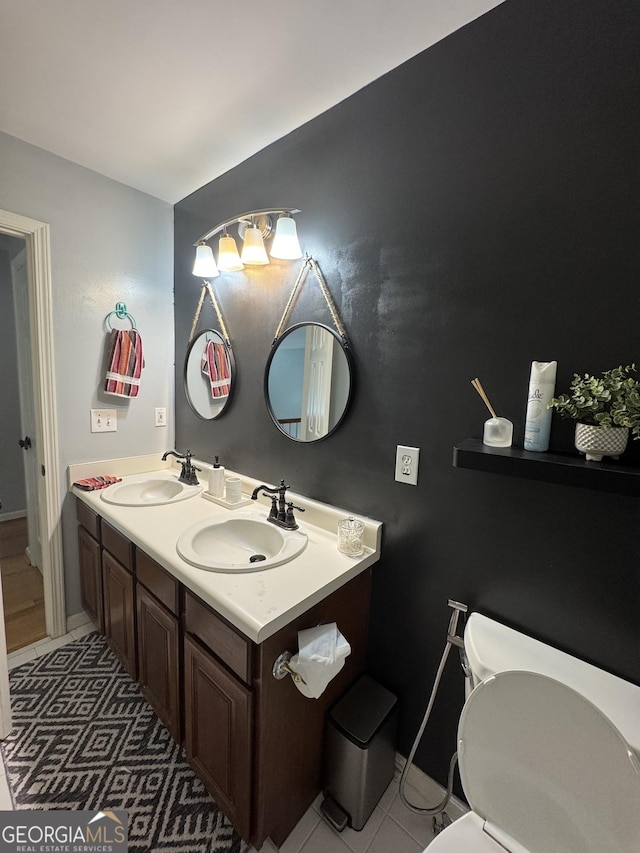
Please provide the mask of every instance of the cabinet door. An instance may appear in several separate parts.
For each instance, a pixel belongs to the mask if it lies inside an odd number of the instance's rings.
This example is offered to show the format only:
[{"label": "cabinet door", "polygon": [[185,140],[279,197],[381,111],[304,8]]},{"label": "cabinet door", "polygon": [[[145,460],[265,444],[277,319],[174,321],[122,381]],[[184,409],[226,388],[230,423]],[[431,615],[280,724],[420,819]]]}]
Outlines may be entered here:
[{"label": "cabinet door", "polygon": [[100,545],[87,531],[84,527],[78,525],[79,558],[80,570],[81,598],[83,608],[98,628],[99,632],[104,633],[104,623],[101,564],[100,555]]},{"label": "cabinet door", "polygon": [[125,669],[135,681],[137,677],[135,635],[134,591],[132,575],[117,562],[108,552],[103,550],[102,557],[105,634],[110,646],[118,656]]},{"label": "cabinet door", "polygon": [[253,707],[251,691],[233,676],[208,653],[187,635],[185,639],[185,747],[188,760],[215,800],[244,840],[250,840],[251,820],[252,752],[252,725]]},{"label": "cabinet door", "polygon": [[136,589],[138,652],[138,679],[143,693],[155,711],[175,740],[181,743],[181,730],[179,688],[179,620],[138,583]]}]

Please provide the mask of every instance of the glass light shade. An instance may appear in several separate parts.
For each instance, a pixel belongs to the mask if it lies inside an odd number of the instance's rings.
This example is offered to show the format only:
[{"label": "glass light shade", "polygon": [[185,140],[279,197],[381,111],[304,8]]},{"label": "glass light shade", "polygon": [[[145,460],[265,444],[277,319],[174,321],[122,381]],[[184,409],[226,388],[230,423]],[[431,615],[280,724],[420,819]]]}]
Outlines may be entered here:
[{"label": "glass light shade", "polygon": [[275,234],[270,253],[272,257],[288,260],[294,260],[302,257],[302,253],[297,234],[296,224],[293,218],[286,216],[281,216],[277,221]]},{"label": "glass light shade", "polygon": [[219,276],[219,272],[215,262],[211,248],[208,245],[202,244],[196,247],[196,257],[193,269],[193,275],[203,278],[213,278]]},{"label": "glass light shade", "polygon": [[219,240],[218,268],[225,271],[235,271],[243,269],[244,266],[240,258],[234,238],[227,235],[222,235]]},{"label": "glass light shade", "polygon": [[241,256],[241,260],[244,264],[251,265],[261,265],[268,264],[269,260],[264,245],[262,234],[256,226],[246,228],[244,235],[244,245]]}]

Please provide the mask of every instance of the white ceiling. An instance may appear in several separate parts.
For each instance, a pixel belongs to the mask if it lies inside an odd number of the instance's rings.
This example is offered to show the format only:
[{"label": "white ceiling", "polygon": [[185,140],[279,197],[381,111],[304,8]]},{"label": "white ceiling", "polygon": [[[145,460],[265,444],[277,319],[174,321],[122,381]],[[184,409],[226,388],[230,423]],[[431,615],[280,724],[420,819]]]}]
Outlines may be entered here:
[{"label": "white ceiling", "polygon": [[504,0],[283,0],[224,3],[219,0],[0,0],[0,130],[155,196],[173,203],[498,4]]}]

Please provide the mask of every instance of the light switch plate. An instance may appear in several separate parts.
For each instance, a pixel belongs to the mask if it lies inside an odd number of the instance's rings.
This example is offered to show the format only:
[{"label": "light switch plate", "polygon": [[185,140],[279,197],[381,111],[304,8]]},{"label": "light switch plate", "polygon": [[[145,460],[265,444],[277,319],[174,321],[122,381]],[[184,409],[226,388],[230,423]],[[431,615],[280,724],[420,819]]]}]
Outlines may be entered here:
[{"label": "light switch plate", "polygon": [[395,479],[396,481],[413,485],[417,485],[420,448],[398,445],[396,451]]},{"label": "light switch plate", "polygon": [[155,427],[167,427],[167,415],[165,407],[155,407]]},{"label": "light switch plate", "polygon": [[108,409],[91,409],[91,432],[112,432],[117,431],[117,414],[116,410]]}]

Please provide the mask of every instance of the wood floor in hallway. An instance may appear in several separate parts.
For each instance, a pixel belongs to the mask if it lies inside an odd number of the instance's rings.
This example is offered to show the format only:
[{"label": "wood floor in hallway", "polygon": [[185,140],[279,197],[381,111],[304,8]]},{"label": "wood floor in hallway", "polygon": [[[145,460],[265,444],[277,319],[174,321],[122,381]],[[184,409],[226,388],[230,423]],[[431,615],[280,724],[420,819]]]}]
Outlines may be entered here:
[{"label": "wood floor in hallway", "polygon": [[25,518],[0,521],[0,567],[4,602],[5,628],[7,643],[7,652],[15,651],[47,636],[45,622],[43,582],[40,571],[28,563],[25,554],[27,543],[27,523]]}]

